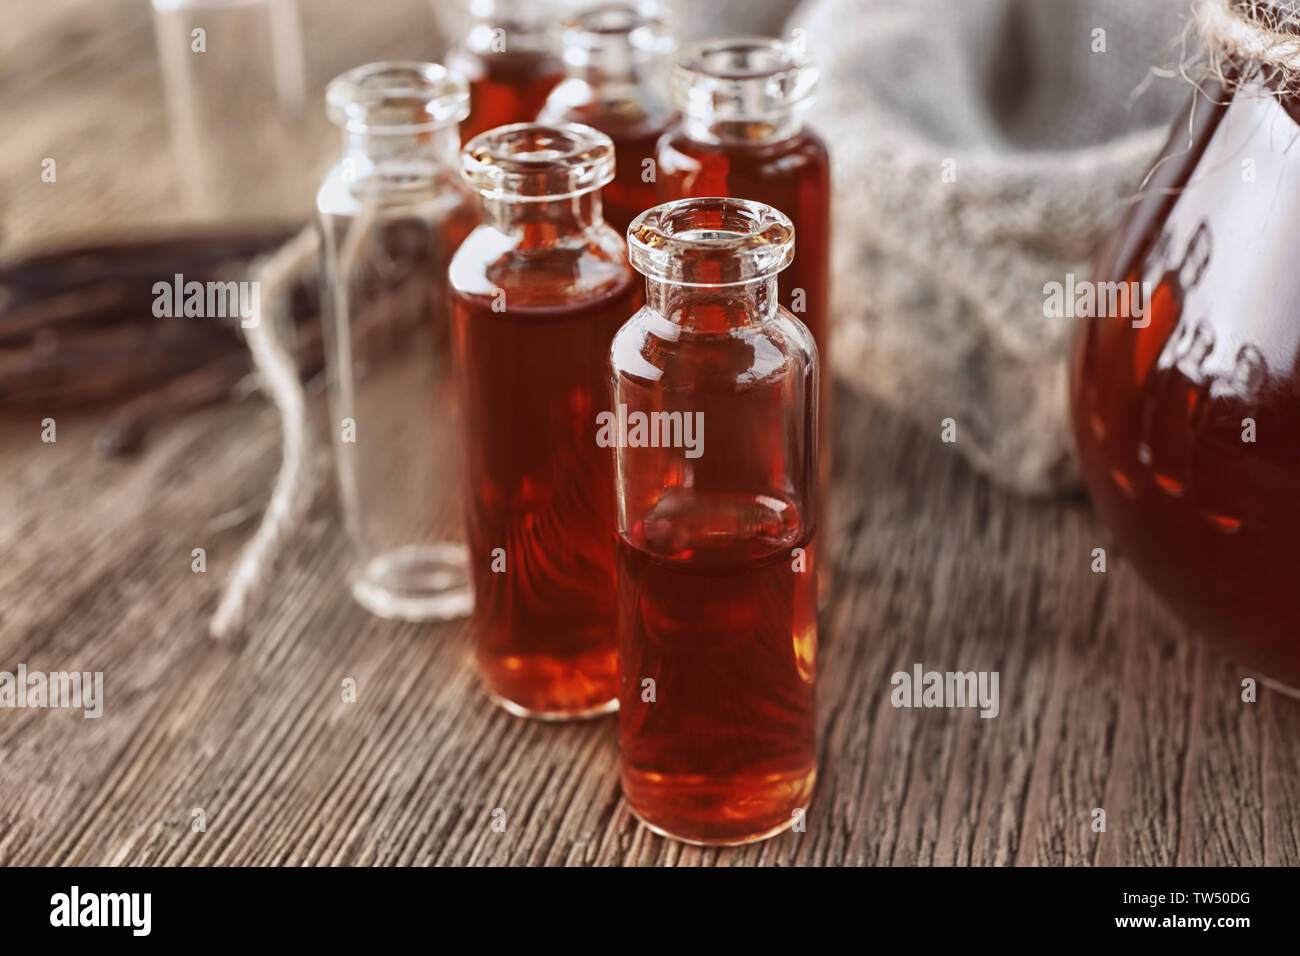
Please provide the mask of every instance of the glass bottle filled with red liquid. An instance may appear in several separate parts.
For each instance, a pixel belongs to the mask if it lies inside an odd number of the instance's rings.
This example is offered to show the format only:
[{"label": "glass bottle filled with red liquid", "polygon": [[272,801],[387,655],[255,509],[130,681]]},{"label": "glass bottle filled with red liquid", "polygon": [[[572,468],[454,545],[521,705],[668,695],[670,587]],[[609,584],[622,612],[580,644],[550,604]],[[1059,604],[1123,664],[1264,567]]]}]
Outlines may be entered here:
[{"label": "glass bottle filled with red liquid", "polygon": [[463,143],[485,131],[499,126],[534,120],[550,92],[564,77],[564,66],[559,54],[558,36],[554,28],[555,13],[551,0],[472,0],[473,22],[465,38],[449,50],[446,57],[446,65],[469,82],[471,111],[459,129]]},{"label": "glass bottle filled with red liquid", "polygon": [[627,262],[624,242],[601,218],[600,188],[613,176],[613,147],[608,137],[588,127],[517,124],[480,134],[463,151],[463,173],[482,196],[485,220],[463,243],[450,264],[453,323],[460,376],[467,464],[466,522],[475,599],[472,623],[480,672],[490,692],[511,712],[556,720],[610,711],[617,703],[613,479],[611,452],[595,443],[594,421],[609,404],[608,353],[615,332],[641,305],[644,292]]},{"label": "glass bottle filled with red liquid", "polygon": [[776,274],[792,260],[794,234],[789,219],[766,204],[706,197],[660,205],[638,217],[628,233],[632,263],[647,277],[647,305],[620,330],[612,348],[615,418],[604,441],[615,446],[618,517],[621,778],[625,797],[638,817],[659,833],[700,844],[736,844],[761,839],[790,827],[808,805],[815,779],[815,690],[817,634],[816,536],[818,359],[810,331],[778,303]]},{"label": "glass bottle filled with red liquid", "polygon": [[1124,553],[1188,622],[1266,680],[1300,689],[1300,621],[1293,596],[1300,573],[1300,275],[1294,263],[1300,213],[1300,98],[1277,90],[1260,68],[1241,63],[1224,82],[1208,81],[1197,90],[1122,225],[1100,256],[1095,274],[1099,282],[1123,282],[1140,307],[1078,321],[1071,371],[1072,424],[1083,472],[1094,503]]},{"label": "glass bottle filled with red liquid", "polygon": [[664,10],[652,0],[615,0],[580,9],[562,23],[563,53],[568,75],[550,94],[539,119],[544,122],[576,122],[594,127],[609,135],[616,148],[615,178],[602,192],[606,220],[623,235],[634,217],[659,202],[653,167],[657,140],[679,117],[661,89],[665,65],[674,45],[668,35]]},{"label": "glass bottle filled with red liquid", "polygon": [[[782,274],[779,285],[780,303],[808,326],[818,346],[823,371],[820,400],[820,508],[826,513],[831,471],[830,438],[830,330],[829,326],[830,176],[828,152],[821,138],[803,120],[817,81],[817,70],[807,57],[782,41],[757,36],[708,41],[686,48],[678,58],[670,77],[671,95],[684,114],[681,123],[661,139],[656,153],[660,201],[690,197],[725,196],[756,200],[783,211],[794,224],[799,244],[792,266]],[[823,571],[829,551],[825,522],[821,520]]]}]

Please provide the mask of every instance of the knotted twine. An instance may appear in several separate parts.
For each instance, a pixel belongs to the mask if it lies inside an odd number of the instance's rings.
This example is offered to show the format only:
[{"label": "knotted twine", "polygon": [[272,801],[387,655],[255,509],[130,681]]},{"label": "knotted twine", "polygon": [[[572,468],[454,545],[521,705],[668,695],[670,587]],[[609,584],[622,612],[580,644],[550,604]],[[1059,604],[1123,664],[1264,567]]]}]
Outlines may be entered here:
[{"label": "knotted twine", "polygon": [[1251,61],[1273,69],[1276,75],[1268,79],[1277,82],[1280,90],[1294,92],[1300,74],[1300,5],[1290,0],[1202,0],[1196,8],[1194,25],[1210,70],[1219,77],[1230,74],[1234,66]]},{"label": "knotted twine", "polygon": [[287,315],[292,285],[315,265],[319,257],[319,240],[315,228],[305,229],[252,271],[264,309],[257,322],[245,330],[245,336],[262,389],[268,394],[277,409],[282,433],[282,462],[270,499],[258,529],[236,561],[210,625],[210,633],[219,639],[243,630],[252,605],[260,598],[273,566],[284,546],[291,540],[317,486],[313,476],[311,443],[306,420],[306,403],[296,361],[283,340],[281,331],[291,320]]}]

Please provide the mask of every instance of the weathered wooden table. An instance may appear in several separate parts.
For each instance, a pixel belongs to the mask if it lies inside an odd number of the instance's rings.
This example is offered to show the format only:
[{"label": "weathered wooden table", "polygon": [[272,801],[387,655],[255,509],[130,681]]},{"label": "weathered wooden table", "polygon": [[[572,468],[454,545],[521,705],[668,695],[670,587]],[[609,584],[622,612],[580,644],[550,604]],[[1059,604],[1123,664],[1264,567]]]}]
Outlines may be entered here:
[{"label": "weathered wooden table", "polygon": [[[278,462],[279,431],[270,409],[257,400],[207,411],[157,432],[138,460],[106,461],[91,446],[107,412],[58,416],[57,443],[42,443],[39,416],[0,423],[0,669],[104,671],[104,716],[89,720],[70,710],[0,710],[0,864],[622,864],[1300,864],[1300,704],[1265,691],[1254,705],[1240,701],[1242,669],[1190,642],[1123,560],[1112,552],[1105,575],[1091,572],[1091,550],[1107,540],[1083,501],[1028,501],[1003,493],[972,472],[938,434],[841,393],[834,517],[842,550],[834,600],[824,618],[820,667],[820,780],[804,831],[738,850],[701,850],[659,839],[638,826],[618,796],[615,720],[556,726],[516,720],[494,707],[476,685],[464,624],[436,627],[378,621],[355,606],[343,586],[344,546],[328,483],[245,640],[217,644],[205,632],[225,572],[256,521]],[[147,8],[129,1],[50,0],[30,7],[0,39],[9,140],[0,158],[9,251],[57,235],[176,219],[159,157],[166,152]],[[1002,712],[987,721],[969,710],[899,710],[890,705],[890,676],[919,662],[936,670],[998,670]],[[347,3],[319,3],[313,43],[315,82],[358,60],[330,44],[363,44],[369,55],[429,56],[397,17],[336,29]],[[59,185],[39,182],[40,157],[61,156]],[[193,548],[206,548],[207,572],[191,571]],[[358,700],[342,702],[344,679],[356,680]],[[1106,810],[1106,832],[1093,832],[1094,808]],[[495,809],[505,811],[505,831],[492,828]]]},{"label": "weathered wooden table", "polygon": [[[270,410],[256,400],[200,414],[155,435],[143,456],[129,463],[101,459],[91,447],[99,416],[63,417],[54,444],[41,443],[39,421],[0,428],[0,473],[6,500],[0,519],[0,669],[104,671],[104,716],[92,720],[68,710],[0,710],[0,863],[565,864],[666,863],[1045,864],[1300,863],[1300,704],[1265,691],[1255,705],[1239,701],[1241,669],[1188,642],[1120,557],[1112,555],[1107,574],[1092,574],[1090,550],[1105,538],[1083,503],[1036,503],[1006,495],[972,473],[939,438],[842,394],[836,518],[845,548],[822,643],[820,780],[805,831],[737,850],[702,850],[659,839],[640,827],[619,798],[615,720],[551,726],[512,718],[491,704],[476,684],[465,626],[400,624],[375,619],[354,605],[342,582],[345,552],[329,485],[276,579],[271,598],[242,642],[216,643],[204,631],[223,576],[264,503],[278,456],[278,428]],[[902,710],[890,705],[890,675],[917,662],[938,670],[999,670],[1002,712],[988,720],[969,710]],[[194,547],[207,549],[207,572],[191,570]],[[344,679],[356,680],[357,702],[343,702]],[[1093,832],[1094,807],[1107,813],[1106,832]],[[506,812],[504,833],[491,827],[496,809]],[[203,809],[206,831],[193,830],[194,810]]]}]

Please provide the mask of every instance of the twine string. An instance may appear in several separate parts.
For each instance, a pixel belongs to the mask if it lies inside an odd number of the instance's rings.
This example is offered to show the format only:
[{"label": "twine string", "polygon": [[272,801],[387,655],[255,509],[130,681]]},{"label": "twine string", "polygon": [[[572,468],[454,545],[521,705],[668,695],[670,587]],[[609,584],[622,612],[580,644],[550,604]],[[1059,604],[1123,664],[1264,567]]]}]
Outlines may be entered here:
[{"label": "twine string", "polygon": [[296,527],[298,519],[308,506],[314,483],[308,477],[310,452],[306,424],[305,399],[295,359],[280,337],[279,324],[286,309],[293,280],[311,265],[319,253],[316,229],[308,227],[282,247],[255,271],[269,314],[260,316],[258,322],[246,330],[246,340],[262,385],[278,410],[282,431],[282,462],[273,491],[258,530],[237,559],[210,625],[210,634],[220,639],[243,629],[251,605],[260,595],[274,561]]},{"label": "twine string", "polygon": [[1195,9],[1194,22],[1212,66],[1221,74],[1226,60],[1254,61],[1279,71],[1285,84],[1289,86],[1293,79],[1300,83],[1300,15],[1295,8],[1253,0],[1244,3],[1239,0],[1203,0]]},{"label": "twine string", "polygon": [[[279,413],[282,431],[282,462],[271,497],[258,530],[240,554],[209,628],[214,637],[221,638],[244,629],[253,606],[260,600],[279,555],[295,535],[299,521],[311,503],[319,484],[306,424],[306,402],[296,362],[279,336],[278,322],[264,320],[248,330],[246,338],[259,378]],[[336,274],[330,277],[334,287],[325,289],[333,304],[337,339],[346,340],[351,334],[353,301],[349,286],[365,254],[364,246],[379,218],[379,195],[366,192],[339,250]],[[320,234],[310,226],[275,253],[256,272],[264,297],[275,308],[274,319],[288,306],[293,283],[323,259]]]}]

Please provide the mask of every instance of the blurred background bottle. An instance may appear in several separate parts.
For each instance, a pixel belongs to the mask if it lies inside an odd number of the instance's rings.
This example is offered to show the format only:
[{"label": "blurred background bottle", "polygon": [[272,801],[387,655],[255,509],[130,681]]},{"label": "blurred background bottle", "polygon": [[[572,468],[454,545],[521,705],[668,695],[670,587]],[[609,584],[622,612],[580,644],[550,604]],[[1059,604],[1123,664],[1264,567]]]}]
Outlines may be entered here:
[{"label": "blurred background bottle", "polygon": [[309,218],[313,170],[305,172],[299,134],[304,102],[304,61],[298,9],[295,0],[153,0],[155,30],[167,101],[177,178],[189,217],[205,220],[240,221],[288,221]]},{"label": "blurred background bottle", "polygon": [[461,138],[465,143],[481,132],[503,125],[534,121],[552,88],[564,77],[564,66],[559,54],[558,9],[551,0],[471,0],[469,21],[463,39],[451,47],[446,56],[447,65],[469,81],[471,112],[461,126]]},{"label": "blurred background bottle", "polygon": [[792,219],[798,245],[791,266],[779,280],[780,303],[808,327],[816,342],[823,374],[819,404],[819,457],[821,470],[816,523],[822,558],[820,586],[827,597],[834,546],[826,518],[830,511],[832,410],[831,406],[830,277],[831,187],[829,154],[823,139],[803,121],[818,80],[818,69],[803,51],[790,43],[763,37],[733,37],[691,44],[676,59],[670,80],[673,99],[682,110],[683,121],[658,143],[659,196],[664,201],[695,197],[731,197],[754,200],[774,207]]},{"label": "blurred background bottle", "polygon": [[606,133],[615,144],[616,162],[615,178],[603,191],[605,219],[622,235],[634,217],[657,202],[653,161],[658,138],[677,121],[677,113],[667,98],[665,87],[668,58],[674,48],[664,8],[652,0],[617,0],[576,8],[562,23],[563,55],[568,76],[551,93],[538,121],[583,123]]}]

